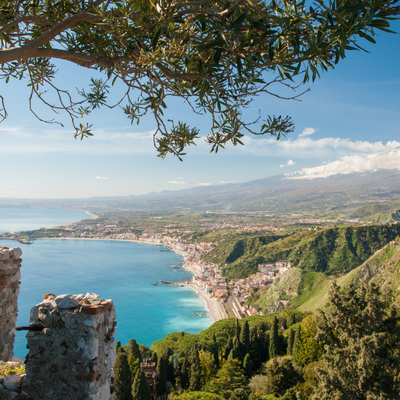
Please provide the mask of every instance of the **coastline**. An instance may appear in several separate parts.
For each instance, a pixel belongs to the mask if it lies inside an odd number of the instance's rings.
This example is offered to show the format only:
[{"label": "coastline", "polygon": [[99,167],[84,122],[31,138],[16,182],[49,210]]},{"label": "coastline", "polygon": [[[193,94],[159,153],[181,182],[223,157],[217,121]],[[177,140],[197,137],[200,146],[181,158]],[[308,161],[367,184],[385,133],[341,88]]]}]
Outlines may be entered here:
[{"label": "coastline", "polygon": [[[184,257],[184,261],[181,267],[197,276],[196,271],[187,265],[186,262],[187,253],[182,251],[173,249],[162,244],[156,243],[150,241],[138,240],[125,239],[97,238],[73,238],[64,237],[62,238],[39,238],[34,240],[83,240],[112,241],[125,242],[142,243],[165,247],[174,252],[183,256]],[[209,295],[196,285],[192,283],[184,283],[183,285],[192,289],[195,290],[196,294],[204,301],[208,316],[215,322],[225,318],[222,314],[217,300],[209,297]]]},{"label": "coastline", "polygon": [[99,216],[91,212],[87,211],[88,210],[83,210],[81,211],[85,211],[86,215],[87,213],[88,215],[93,217],[93,219],[98,219],[99,217]]}]

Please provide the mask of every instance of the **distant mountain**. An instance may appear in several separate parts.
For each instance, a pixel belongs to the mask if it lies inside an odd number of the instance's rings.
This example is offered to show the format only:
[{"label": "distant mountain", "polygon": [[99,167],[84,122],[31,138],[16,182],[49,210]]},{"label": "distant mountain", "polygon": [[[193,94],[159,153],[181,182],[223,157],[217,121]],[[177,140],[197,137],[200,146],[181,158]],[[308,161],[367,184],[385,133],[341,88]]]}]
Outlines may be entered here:
[{"label": "distant mountain", "polygon": [[[146,195],[136,195],[111,197],[95,197],[87,199],[59,200],[42,200],[0,199],[0,206],[9,205],[55,207],[115,211],[126,210],[141,211],[181,212],[231,211],[263,211],[271,213],[296,213],[316,211],[319,215],[326,213],[344,212],[357,218],[357,207],[372,204],[380,204],[385,205],[383,212],[390,212],[398,206],[396,202],[400,202],[400,173],[399,169],[376,169],[379,159],[384,168],[389,168],[388,162],[398,159],[392,168],[397,168],[397,164],[400,160],[400,149],[396,149],[368,160],[369,169],[374,168],[371,173],[364,165],[362,172],[345,173],[341,172],[325,177],[317,167],[307,174],[313,178],[304,179],[307,172],[284,175],[279,175],[247,182],[221,185],[199,187],[174,191],[152,192]],[[343,162],[337,170],[342,172]],[[349,165],[350,171],[356,167]],[[372,212],[366,216],[377,213]]]}]

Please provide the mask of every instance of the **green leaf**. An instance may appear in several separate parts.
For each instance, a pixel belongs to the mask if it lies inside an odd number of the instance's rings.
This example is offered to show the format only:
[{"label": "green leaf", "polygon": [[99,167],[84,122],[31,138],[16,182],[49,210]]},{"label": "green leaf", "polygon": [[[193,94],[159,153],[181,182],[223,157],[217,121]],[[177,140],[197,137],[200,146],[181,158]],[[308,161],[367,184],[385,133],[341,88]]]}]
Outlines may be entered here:
[{"label": "green leaf", "polygon": [[157,45],[158,40],[160,36],[162,30],[161,26],[157,31],[155,35],[152,40],[152,44],[153,50],[155,50]]},{"label": "green leaf", "polygon": [[230,27],[232,28],[233,27],[241,25],[242,22],[247,18],[248,14],[246,11],[245,13],[241,14],[231,25]]}]

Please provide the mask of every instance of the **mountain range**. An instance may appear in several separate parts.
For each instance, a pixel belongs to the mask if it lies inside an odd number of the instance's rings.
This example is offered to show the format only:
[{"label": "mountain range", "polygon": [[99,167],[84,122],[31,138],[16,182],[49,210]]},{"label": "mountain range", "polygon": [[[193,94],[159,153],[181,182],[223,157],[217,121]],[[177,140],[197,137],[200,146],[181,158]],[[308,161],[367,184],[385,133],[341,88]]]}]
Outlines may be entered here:
[{"label": "mountain range", "polygon": [[319,215],[345,212],[349,216],[358,216],[353,211],[361,206],[380,205],[379,211],[364,213],[372,215],[378,212],[390,212],[400,200],[400,147],[387,153],[364,157],[362,162],[361,157],[346,157],[324,166],[307,169],[291,174],[281,174],[266,178],[240,183],[233,183],[170,191],[153,192],[143,195],[96,197],[84,199],[31,200],[23,199],[0,199],[0,206],[22,206],[75,208],[79,207],[94,210],[122,211],[179,212],[236,211],[263,211],[271,214],[292,213],[309,213],[315,212]]}]

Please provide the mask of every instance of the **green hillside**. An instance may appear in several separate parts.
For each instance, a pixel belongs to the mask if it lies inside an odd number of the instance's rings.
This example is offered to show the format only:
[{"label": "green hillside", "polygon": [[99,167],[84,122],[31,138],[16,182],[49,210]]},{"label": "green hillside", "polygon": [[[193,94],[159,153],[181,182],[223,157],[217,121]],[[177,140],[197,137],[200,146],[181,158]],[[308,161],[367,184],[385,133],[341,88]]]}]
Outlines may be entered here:
[{"label": "green hillside", "polygon": [[[307,272],[295,267],[281,275],[266,293],[255,304],[256,307],[267,312],[274,309],[278,301],[288,301],[286,307],[304,312],[310,311],[314,312],[316,309],[324,307],[329,289],[333,281],[331,278],[321,273]],[[380,286],[386,285],[392,288],[395,294],[400,290],[400,241],[395,241],[387,245],[383,248],[379,250],[360,266],[336,280],[337,284],[342,287],[348,286],[354,279],[363,279],[372,280]],[[400,296],[397,296],[399,302]]]},{"label": "green hillside", "polygon": [[287,236],[272,235],[266,236],[260,236],[219,244],[216,249],[207,254],[206,261],[220,264],[223,268],[225,276],[232,279],[246,278],[249,274],[256,272],[258,264],[280,261],[289,261],[295,266],[305,271],[316,272],[321,272],[329,275],[347,273],[360,265],[378,250],[400,235],[400,223],[391,225],[380,225],[333,227],[299,231]]},{"label": "green hillside", "polygon": [[392,210],[388,212],[383,213],[379,213],[372,215],[369,219],[375,222],[380,223],[392,223],[398,221],[400,221],[400,209],[395,209],[397,210]]}]

